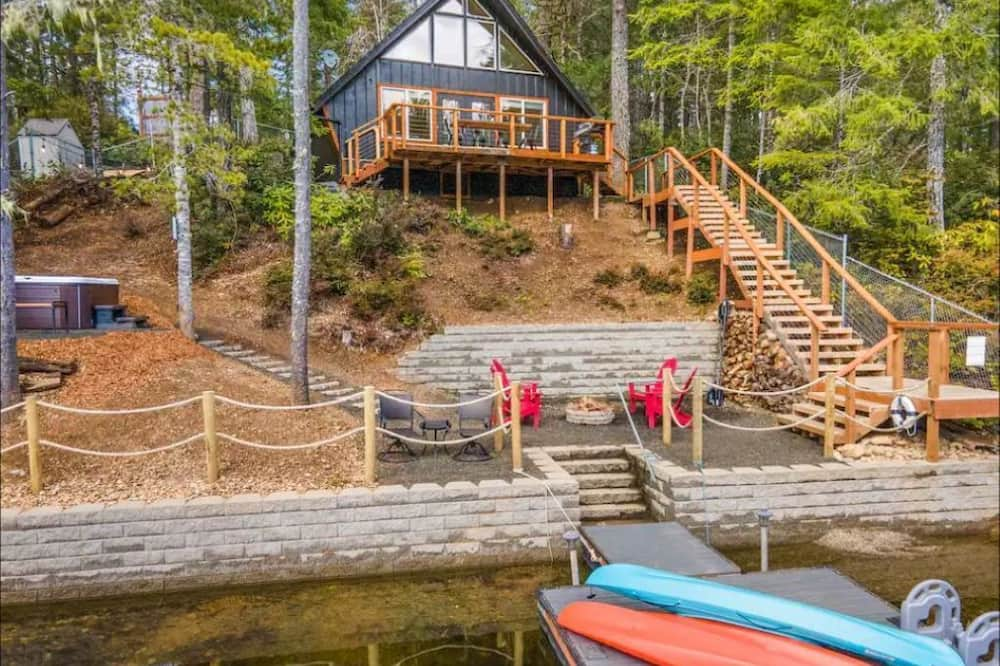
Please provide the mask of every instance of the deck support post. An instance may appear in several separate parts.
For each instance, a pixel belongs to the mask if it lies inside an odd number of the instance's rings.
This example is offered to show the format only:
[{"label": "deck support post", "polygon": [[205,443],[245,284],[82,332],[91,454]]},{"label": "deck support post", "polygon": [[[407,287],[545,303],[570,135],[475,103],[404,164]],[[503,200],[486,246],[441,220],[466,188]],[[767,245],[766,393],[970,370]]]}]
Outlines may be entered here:
[{"label": "deck support post", "polygon": [[931,462],[939,461],[939,442],[940,422],[936,414],[937,400],[940,396],[941,383],[947,382],[949,373],[949,334],[947,329],[929,331],[928,360],[928,410],[926,426],[926,461]]},{"label": "deck support post", "polygon": [[675,215],[675,210],[672,197],[666,201],[666,233],[667,253],[668,259],[672,259],[674,255],[674,231],[673,226]]},{"label": "deck support post", "polygon": [[547,172],[547,202],[548,218],[550,222],[554,220],[554,170],[552,167],[548,167]]},{"label": "deck support post", "polygon": [[823,456],[828,459],[833,457],[835,441],[835,408],[836,382],[837,376],[833,373],[828,373],[825,377],[825,402],[824,425]]},{"label": "deck support post", "polygon": [[845,420],[845,444],[853,444],[856,440],[856,425],[853,420],[856,415],[856,391],[853,386],[857,380],[856,370],[851,370],[847,377],[847,381],[852,385],[846,387],[845,404],[845,412],[847,417]]},{"label": "deck support post", "polygon": [[455,182],[456,198],[456,210],[460,213],[462,209],[462,191],[463,187],[462,174],[462,161],[457,159],[456,164]]},{"label": "deck support post", "polygon": [[593,216],[593,220],[598,221],[600,218],[599,214],[600,196],[600,175],[598,170],[594,170],[592,177]]},{"label": "deck support post", "polygon": [[685,277],[690,280],[693,270],[694,234],[700,207],[699,203],[700,192],[699,187],[699,183],[695,180],[693,190],[693,201],[688,215],[687,236],[687,251],[685,271]]},{"label": "deck support post", "polygon": [[403,197],[404,201],[409,201],[410,195],[410,167],[409,158],[403,158]]},{"label": "deck support post", "polygon": [[506,164],[502,162],[499,166],[499,216],[501,220],[506,220]]}]

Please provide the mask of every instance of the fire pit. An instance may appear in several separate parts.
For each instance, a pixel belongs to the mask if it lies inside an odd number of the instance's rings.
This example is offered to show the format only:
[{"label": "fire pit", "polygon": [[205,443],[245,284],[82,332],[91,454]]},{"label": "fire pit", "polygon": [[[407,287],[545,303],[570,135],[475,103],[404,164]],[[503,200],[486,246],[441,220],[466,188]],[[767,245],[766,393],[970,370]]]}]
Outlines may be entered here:
[{"label": "fire pit", "polygon": [[603,425],[610,424],[615,418],[614,407],[605,401],[586,396],[581,398],[570,401],[565,408],[566,419],[569,423],[585,425]]}]

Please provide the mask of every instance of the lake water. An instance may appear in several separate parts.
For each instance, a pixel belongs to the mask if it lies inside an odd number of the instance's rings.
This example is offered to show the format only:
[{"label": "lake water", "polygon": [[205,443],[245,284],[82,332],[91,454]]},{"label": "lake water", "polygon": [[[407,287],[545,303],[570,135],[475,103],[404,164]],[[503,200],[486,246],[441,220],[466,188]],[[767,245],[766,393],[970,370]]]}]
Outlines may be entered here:
[{"label": "lake water", "polygon": [[523,654],[524,666],[554,666],[556,662],[539,627],[534,595],[538,588],[568,584],[568,565],[547,567],[519,567],[487,572],[276,585],[196,594],[180,593],[87,603],[64,603],[3,611],[0,621],[0,661],[6,666],[17,664],[254,664],[278,664],[412,666],[488,666],[512,664],[515,651]]},{"label": "lake water", "polygon": [[[567,563],[550,566],[518,567],[500,570],[344,581],[293,583],[82,603],[64,603],[0,610],[0,661],[5,666],[25,664],[211,664],[270,664],[389,666],[510,666],[517,654],[524,666],[555,666],[556,661],[539,627],[534,595],[539,588],[569,584]],[[771,569],[831,565],[897,606],[916,582],[938,576],[955,584],[963,601],[963,618],[966,622],[984,611],[998,609],[1000,558],[996,536],[984,535],[919,538],[883,530],[835,531],[819,543],[776,545],[770,551]],[[759,569],[758,547],[752,545],[722,550],[747,572]],[[829,547],[830,543],[841,547],[884,548],[884,552],[864,553]]]}]

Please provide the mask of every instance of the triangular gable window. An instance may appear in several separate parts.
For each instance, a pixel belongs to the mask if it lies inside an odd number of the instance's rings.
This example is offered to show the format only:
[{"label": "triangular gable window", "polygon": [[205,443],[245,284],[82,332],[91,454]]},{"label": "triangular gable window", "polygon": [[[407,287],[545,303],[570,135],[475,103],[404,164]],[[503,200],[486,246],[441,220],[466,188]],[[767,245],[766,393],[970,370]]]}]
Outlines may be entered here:
[{"label": "triangular gable window", "polygon": [[429,19],[424,19],[401,38],[386,52],[385,58],[427,63],[431,62],[431,36]]},{"label": "triangular gable window", "polygon": [[486,18],[493,18],[477,0],[467,0],[468,15]]},{"label": "triangular gable window", "polygon": [[500,31],[500,51],[499,63],[500,69],[510,71],[527,73],[540,74],[539,70],[508,34],[502,28]]}]

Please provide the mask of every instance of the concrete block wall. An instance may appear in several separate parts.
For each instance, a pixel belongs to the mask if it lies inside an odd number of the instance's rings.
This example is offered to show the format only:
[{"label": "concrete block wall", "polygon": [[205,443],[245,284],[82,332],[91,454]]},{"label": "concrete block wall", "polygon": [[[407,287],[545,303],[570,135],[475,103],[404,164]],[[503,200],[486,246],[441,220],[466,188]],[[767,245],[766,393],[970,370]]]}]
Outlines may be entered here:
[{"label": "concrete block wall", "polygon": [[551,491],[534,479],[496,480],[366,488],[253,495],[74,506],[70,508],[3,509],[0,530],[0,583],[3,603],[99,596],[290,579],[366,575],[435,568],[454,568],[549,560],[551,544],[561,553],[562,535],[569,527],[558,505],[575,521],[579,519],[578,483],[555,468],[545,481]]},{"label": "concrete block wall", "polygon": [[[997,460],[928,463],[924,462],[830,462],[784,466],[738,467],[729,469],[707,468],[702,472],[688,470],[672,463],[652,458],[647,453],[644,459],[648,472],[643,478],[643,491],[651,512],[658,520],[675,520],[691,528],[710,524],[716,529],[736,536],[758,528],[757,511],[767,508],[773,513],[772,523],[775,527],[810,526],[814,529],[847,522],[919,524],[936,527],[983,523],[1000,515],[1000,468]],[[632,453],[637,462],[643,454]]]}]

